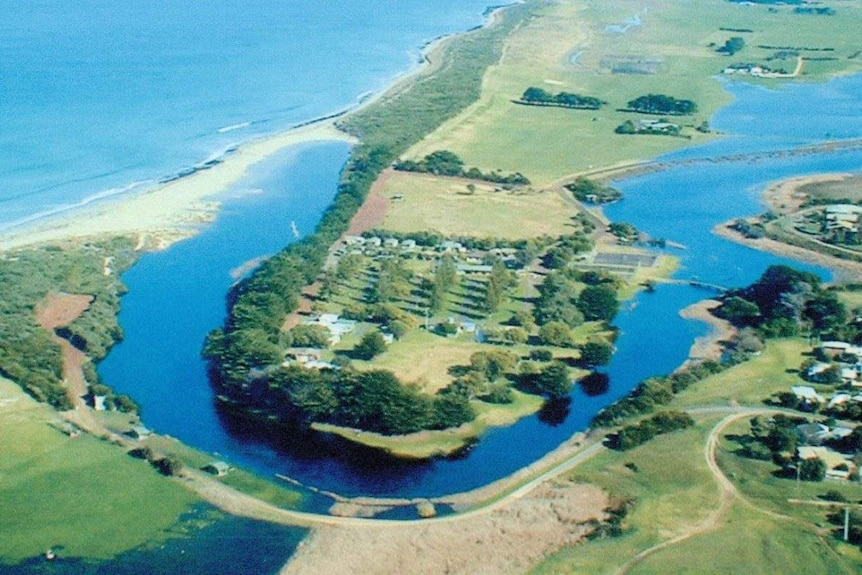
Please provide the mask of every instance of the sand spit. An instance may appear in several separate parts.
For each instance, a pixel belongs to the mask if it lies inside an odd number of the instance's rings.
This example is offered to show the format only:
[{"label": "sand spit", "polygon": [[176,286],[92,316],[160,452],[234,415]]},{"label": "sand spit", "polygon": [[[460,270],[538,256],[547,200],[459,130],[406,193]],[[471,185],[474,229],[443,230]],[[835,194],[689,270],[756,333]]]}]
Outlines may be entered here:
[{"label": "sand spit", "polygon": [[49,242],[103,235],[137,235],[139,249],[161,249],[180,239],[193,235],[201,225],[214,219],[219,206],[218,195],[226,191],[246,175],[250,167],[289,147],[304,143],[330,141],[352,141],[351,137],[336,129],[333,118],[311,123],[243,145],[219,162],[153,189],[130,197],[119,197],[4,232],[0,237],[0,251]]}]

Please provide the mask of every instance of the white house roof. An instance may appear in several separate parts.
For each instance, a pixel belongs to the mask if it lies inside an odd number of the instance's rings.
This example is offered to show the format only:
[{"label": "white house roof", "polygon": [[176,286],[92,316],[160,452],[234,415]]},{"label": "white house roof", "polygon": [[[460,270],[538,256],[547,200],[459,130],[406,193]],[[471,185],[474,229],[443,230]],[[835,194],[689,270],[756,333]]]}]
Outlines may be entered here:
[{"label": "white house roof", "polygon": [[819,401],[823,400],[822,396],[816,392],[815,388],[808,386],[793,386],[791,390],[797,397],[805,399],[811,399]]}]

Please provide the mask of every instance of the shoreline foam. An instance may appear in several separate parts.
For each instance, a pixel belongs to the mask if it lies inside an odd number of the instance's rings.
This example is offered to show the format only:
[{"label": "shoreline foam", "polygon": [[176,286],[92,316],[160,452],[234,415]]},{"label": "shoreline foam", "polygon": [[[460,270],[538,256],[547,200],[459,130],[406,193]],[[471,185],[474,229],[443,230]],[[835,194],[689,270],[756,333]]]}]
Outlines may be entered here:
[{"label": "shoreline foam", "polygon": [[354,138],[338,130],[334,124],[335,118],[342,116],[344,112],[302,124],[297,127],[238,146],[217,161],[209,161],[185,175],[170,179],[151,189],[134,195],[120,194],[82,205],[29,222],[22,226],[0,232],[0,251],[57,241],[107,235],[121,235],[156,236],[156,243],[140,241],[138,246],[163,248],[173,242],[193,235],[202,224],[213,220],[220,205],[218,197],[246,175],[250,167],[290,147],[307,143],[333,141],[355,142]]}]

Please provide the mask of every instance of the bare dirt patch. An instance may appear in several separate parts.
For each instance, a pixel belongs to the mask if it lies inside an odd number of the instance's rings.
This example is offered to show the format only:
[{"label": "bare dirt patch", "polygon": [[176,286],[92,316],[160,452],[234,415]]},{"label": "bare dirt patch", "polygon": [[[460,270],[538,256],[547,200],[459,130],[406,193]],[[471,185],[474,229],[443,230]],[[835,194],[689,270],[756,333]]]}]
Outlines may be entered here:
[{"label": "bare dirt patch", "polygon": [[392,170],[385,170],[375,182],[372,186],[367,196],[365,201],[351,221],[347,233],[349,235],[359,235],[366,231],[379,227],[383,222],[387,212],[388,204],[387,199],[382,191],[385,187],[388,180],[392,174]]},{"label": "bare dirt patch", "polygon": [[484,574],[521,573],[546,555],[564,546],[573,544],[584,536],[590,520],[603,518],[609,499],[598,487],[568,483],[547,483],[503,508],[457,520],[431,523],[418,522],[376,529],[346,526],[316,528],[282,571],[282,575],[296,575],[330,573],[425,575],[429,573]]},{"label": "bare dirt patch", "polygon": [[36,312],[36,319],[40,326],[49,330],[53,330],[59,327],[67,325],[80,316],[89,306],[92,300],[92,296],[88,295],[69,294],[61,293],[51,293],[42,306],[39,307]]}]

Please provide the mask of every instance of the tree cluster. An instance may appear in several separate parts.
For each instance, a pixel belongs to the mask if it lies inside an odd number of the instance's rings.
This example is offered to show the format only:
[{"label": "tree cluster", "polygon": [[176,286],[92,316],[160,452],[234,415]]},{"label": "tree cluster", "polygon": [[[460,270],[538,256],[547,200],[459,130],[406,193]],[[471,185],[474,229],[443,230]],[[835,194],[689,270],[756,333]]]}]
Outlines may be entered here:
[{"label": "tree cluster", "polygon": [[[15,382],[36,399],[60,409],[68,409],[70,405],[62,376],[62,360],[59,346],[52,339],[51,334],[36,323],[36,310],[52,291],[93,295],[92,301],[83,314],[69,325],[59,329],[58,334],[86,353],[95,361],[102,359],[112,345],[123,337],[116,318],[120,296],[126,289],[116,276],[134,261],[133,244],[125,238],[67,248],[47,247],[17,252],[11,257],[0,259],[0,370],[0,374]],[[113,274],[104,274],[106,257],[113,257]],[[89,384],[99,384],[95,371],[91,369],[87,372]]]},{"label": "tree cluster", "polygon": [[716,50],[717,52],[731,56],[742,50],[745,46],[745,40],[741,37],[735,36],[727,40],[724,45],[720,47]]},{"label": "tree cluster", "polygon": [[531,181],[519,172],[511,174],[503,174],[498,171],[484,172],[475,167],[466,169],[460,157],[450,151],[441,150],[430,153],[420,160],[402,160],[393,165],[396,170],[409,172],[428,173],[441,176],[456,177],[461,177],[494,183],[514,185],[528,185]]},{"label": "tree cluster", "polygon": [[386,434],[405,434],[427,429],[442,429],[457,426],[473,419],[475,415],[466,398],[456,393],[442,393],[430,396],[400,382],[391,372],[380,370],[359,372],[348,369],[336,370],[314,370],[292,366],[274,371],[267,375],[264,388],[258,390],[253,405],[271,418],[276,418],[279,423],[306,426],[314,422],[322,422]]},{"label": "tree cluster", "polygon": [[627,103],[628,110],[640,113],[663,115],[690,115],[697,112],[697,106],[693,101],[684,99],[678,99],[671,96],[660,94],[648,94],[632,100]]},{"label": "tree cluster", "polygon": [[581,176],[576,179],[575,181],[565,185],[564,187],[573,193],[574,197],[581,202],[596,203],[600,204],[618,201],[623,197],[621,192],[611,186],[602,185],[594,180]]},{"label": "tree cluster", "polygon": [[576,109],[582,109],[597,110],[608,103],[598,98],[565,92],[561,92],[557,94],[552,94],[542,88],[534,87],[530,87],[523,94],[521,98],[517,103],[541,106],[552,106]]},{"label": "tree cluster", "polygon": [[838,334],[846,329],[847,311],[834,292],[823,288],[819,277],[809,272],[799,271],[786,266],[770,266],[756,282],[745,288],[730,291],[723,297],[721,306],[715,310],[715,314],[740,327],[753,327],[761,337],[780,337],[796,335],[805,327],[809,326],[823,335]]},{"label": "tree cluster", "polygon": [[623,451],[639,446],[659,435],[690,427],[695,424],[693,418],[685,412],[673,411],[664,411],[656,414],[633,425],[624,426],[613,436],[609,439],[610,447]]}]

